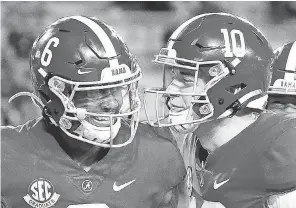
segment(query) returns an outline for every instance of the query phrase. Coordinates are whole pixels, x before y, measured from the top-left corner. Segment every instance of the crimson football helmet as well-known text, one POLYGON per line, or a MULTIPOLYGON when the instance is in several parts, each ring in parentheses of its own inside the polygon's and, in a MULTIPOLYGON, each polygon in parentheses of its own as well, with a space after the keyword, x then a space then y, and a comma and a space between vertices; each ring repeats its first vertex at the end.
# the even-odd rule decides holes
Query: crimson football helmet
POLYGON ((275 50, 275 61, 273 65, 273 72, 271 82, 268 90, 268 94, 275 95, 296 95, 296 41, 289 43, 282 46, 275 50))
POLYGON ((163 85, 158 88, 153 88, 145 89, 144 104, 148 121, 151 125, 159 127, 198 123, 204 122, 233 115, 240 109, 246 106, 261 109, 265 107, 267 98, 266 92, 268 87, 271 75, 271 65, 274 59, 273 52, 270 45, 264 36, 253 24, 242 18, 230 14, 222 13, 210 13, 197 16, 190 19, 178 27, 173 33, 169 39, 166 48, 162 48, 159 53, 155 58, 154 62, 163 65, 163 85), (155 96, 155 111, 149 111, 146 102, 148 97, 151 101, 151 96, 155 96), (183 99, 183 103, 176 105, 172 101, 181 98, 183 99))
POLYGON ((127 47, 123 40, 113 29, 97 19, 81 16, 73 16, 60 19, 48 27, 35 41, 31 52, 30 65, 35 95, 32 95, 42 108, 44 117, 50 119, 50 122, 59 127, 68 136, 78 140, 102 147, 121 147, 127 145, 133 140, 139 121, 140 100, 138 94, 138 83, 141 76, 141 70, 136 60, 127 47), (113 144, 113 140, 118 133, 123 123, 130 128, 130 134, 126 140, 119 144, 113 144), (117 96, 121 99, 113 98, 117 96))

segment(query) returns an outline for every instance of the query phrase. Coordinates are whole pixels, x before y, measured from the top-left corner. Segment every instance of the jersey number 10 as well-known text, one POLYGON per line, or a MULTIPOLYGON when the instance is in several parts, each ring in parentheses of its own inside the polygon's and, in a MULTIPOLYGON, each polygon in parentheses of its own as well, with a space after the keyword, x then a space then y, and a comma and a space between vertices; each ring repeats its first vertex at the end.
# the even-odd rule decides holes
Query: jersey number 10
POLYGON ((245 42, 243 33, 239 30, 234 29, 230 31, 230 38, 229 36, 229 31, 226 29, 221 29, 221 33, 223 34, 224 38, 225 46, 226 50, 225 53, 225 57, 233 57, 234 54, 237 57, 243 57, 245 54, 245 42), (237 38, 239 38, 239 46, 237 43, 237 38), (231 46, 230 44, 230 40, 231 38, 231 46))

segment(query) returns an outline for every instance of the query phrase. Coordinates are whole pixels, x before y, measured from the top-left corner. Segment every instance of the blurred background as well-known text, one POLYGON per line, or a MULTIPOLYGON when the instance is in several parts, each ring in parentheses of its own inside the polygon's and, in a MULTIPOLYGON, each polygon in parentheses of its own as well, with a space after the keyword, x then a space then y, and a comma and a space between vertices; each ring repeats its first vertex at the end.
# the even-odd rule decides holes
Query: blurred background
MULTIPOLYGON (((8 100, 11 96, 20 91, 32 91, 30 80, 28 55, 34 40, 44 29, 47 26, 63 16, 78 15, 94 16, 113 27, 124 39, 130 49, 137 57, 143 70, 144 76, 140 86, 142 93, 144 87, 148 87, 154 84, 158 85, 162 81, 160 67, 151 62, 160 49, 165 45, 166 40, 177 27, 186 20, 198 14, 209 12, 228 12, 239 15, 249 20, 264 33, 274 49, 282 44, 296 39, 296 2, 273 1, 273 2, 264 1, 236 2, 213 1, 171 2, 155 2, 151 1, 147 2, 106 2, 77 2, 20 2, 2 2, 1 3, 1 125, 16 125, 21 124, 28 120, 40 115, 40 111, 35 106, 28 97, 20 97, 8 104, 8 100)), ((146 119, 143 111, 140 119, 146 119)), ((153 104, 147 104, 153 108, 153 104)))

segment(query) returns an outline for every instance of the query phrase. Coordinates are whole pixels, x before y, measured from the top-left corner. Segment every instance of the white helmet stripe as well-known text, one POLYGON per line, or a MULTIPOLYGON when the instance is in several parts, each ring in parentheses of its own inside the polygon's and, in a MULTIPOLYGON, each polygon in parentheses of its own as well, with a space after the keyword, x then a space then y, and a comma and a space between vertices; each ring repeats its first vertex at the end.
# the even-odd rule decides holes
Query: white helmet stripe
MULTIPOLYGON (((178 27, 173 33, 170 37, 170 39, 176 39, 181 32, 192 22, 197 19, 204 16, 208 16, 210 14, 201 14, 203 15, 199 15, 192 18, 188 20, 178 27)), ((171 49, 172 49, 174 42, 175 41, 171 41, 168 43, 168 47, 166 48, 171 49)))
MULTIPOLYGON (((79 21, 88 26, 97 36, 100 40, 106 52, 108 57, 116 57, 117 55, 114 47, 110 39, 103 29, 95 22, 92 20, 82 16, 72 16, 71 18, 79 21)), ((118 59, 116 58, 109 60, 110 67, 115 67, 119 65, 118 63, 118 59)))
MULTIPOLYGON (((296 72, 296 41, 295 41, 292 46, 291 48, 288 56, 285 70, 293 71, 296 72)), ((285 80, 290 81, 294 81, 295 79, 295 74, 293 73, 287 73, 286 71, 284 78, 285 80)))

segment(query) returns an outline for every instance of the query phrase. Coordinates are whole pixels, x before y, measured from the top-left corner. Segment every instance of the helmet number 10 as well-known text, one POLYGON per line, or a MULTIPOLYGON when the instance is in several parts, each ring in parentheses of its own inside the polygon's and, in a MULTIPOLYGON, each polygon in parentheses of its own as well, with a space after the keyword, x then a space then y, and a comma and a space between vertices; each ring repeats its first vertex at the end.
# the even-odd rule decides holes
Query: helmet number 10
POLYGON ((229 31, 226 29, 221 29, 221 33, 223 34, 224 38, 225 46, 226 50, 225 53, 225 57, 233 57, 234 54, 237 57, 243 57, 245 54, 245 42, 243 33, 239 30, 234 29, 230 31, 231 42, 231 46, 230 44, 229 31), (237 38, 239 38, 239 46, 237 43, 237 38), (232 49, 231 47, 232 45, 232 49))
POLYGON ((47 66, 50 64, 52 57, 52 52, 49 48, 52 44, 53 42, 53 47, 57 47, 59 43, 59 38, 55 37, 52 37, 47 43, 42 54, 41 59, 41 64, 46 67, 47 66))

